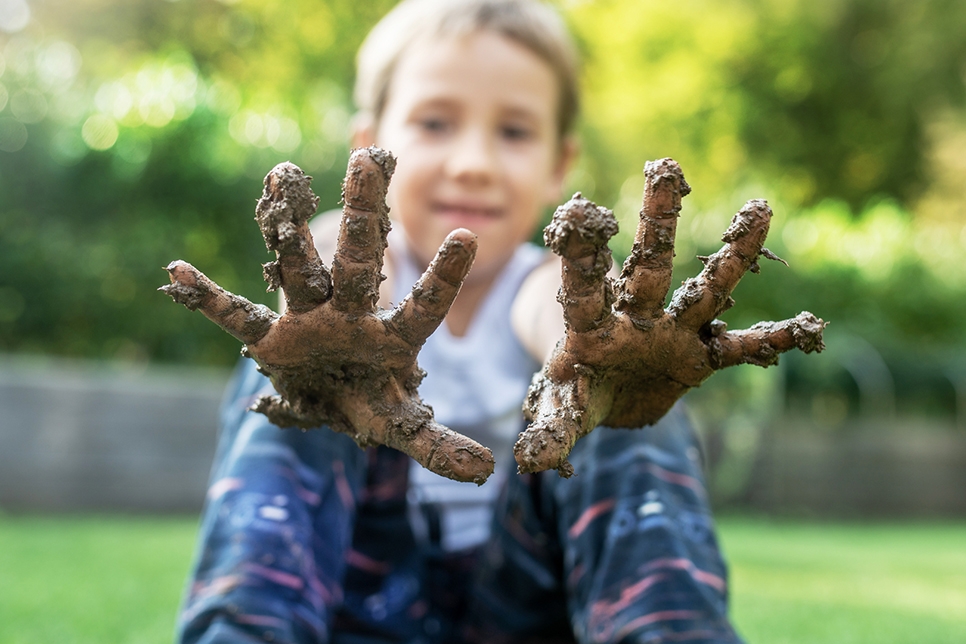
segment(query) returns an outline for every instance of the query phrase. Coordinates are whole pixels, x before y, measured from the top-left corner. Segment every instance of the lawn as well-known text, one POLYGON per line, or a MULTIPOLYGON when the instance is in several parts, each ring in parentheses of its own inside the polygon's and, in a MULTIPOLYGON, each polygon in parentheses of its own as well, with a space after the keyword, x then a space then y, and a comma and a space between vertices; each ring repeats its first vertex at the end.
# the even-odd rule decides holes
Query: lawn
MULTIPOLYGON (((966 643, 966 524, 822 524, 725 517, 720 522, 721 537, 732 566, 733 615, 738 628, 751 644, 966 643)), ((194 519, 0 517, 0 644, 75 643, 149 644, 171 642, 174 615, 193 548, 195 525, 194 519)))
POLYGON ((174 616, 193 551, 195 519, 0 517, 0 644, 171 644, 174 616))
POLYGON ((740 632, 752 643, 775 644, 875 644, 966 643, 966 524, 813 524, 729 519, 720 521, 721 537, 732 567, 733 618, 740 632))

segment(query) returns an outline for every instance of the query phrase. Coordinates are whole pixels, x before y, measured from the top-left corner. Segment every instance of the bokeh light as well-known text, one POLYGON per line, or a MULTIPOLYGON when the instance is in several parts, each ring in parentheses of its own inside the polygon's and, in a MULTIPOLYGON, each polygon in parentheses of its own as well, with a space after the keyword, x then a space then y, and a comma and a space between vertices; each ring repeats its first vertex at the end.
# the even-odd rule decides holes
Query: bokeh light
POLYGON ((93 114, 85 122, 82 128, 82 137, 85 143, 93 150, 101 151, 109 149, 116 143, 119 133, 117 125, 113 119, 103 114, 93 114))
POLYGON ((31 14, 30 9, 25 0, 0 0, 0 31, 8 33, 15 33, 25 28, 30 21, 31 14))
POLYGON ((13 118, 7 117, 0 117, 0 150, 7 152, 16 152, 22 149, 25 145, 28 138, 28 134, 25 126, 19 121, 13 118))

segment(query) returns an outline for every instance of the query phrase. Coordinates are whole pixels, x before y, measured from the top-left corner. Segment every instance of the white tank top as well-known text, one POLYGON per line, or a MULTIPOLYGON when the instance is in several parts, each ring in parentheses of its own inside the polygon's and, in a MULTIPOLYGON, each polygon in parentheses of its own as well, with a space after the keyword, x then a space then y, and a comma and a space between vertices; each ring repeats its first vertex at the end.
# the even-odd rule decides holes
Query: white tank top
MULTIPOLYGON (((427 374, 419 389, 420 396, 433 408, 438 422, 475 440, 492 450, 495 460, 495 472, 482 487, 453 481, 437 475, 412 461, 410 467, 409 501, 412 524, 418 535, 425 536, 428 532, 423 506, 430 503, 438 513, 442 549, 452 552, 480 545, 488 538, 493 506, 502 483, 515 468, 512 447, 523 424, 522 405, 533 374, 541 367, 521 345, 511 327, 510 310, 522 282, 547 257, 544 250, 530 243, 519 246, 480 305, 464 337, 452 336, 444 322, 426 342, 418 356, 418 364, 427 374)), ((389 240, 394 272, 393 300, 396 304, 409 292, 422 273, 408 253, 404 233, 398 226, 391 231, 389 240)))

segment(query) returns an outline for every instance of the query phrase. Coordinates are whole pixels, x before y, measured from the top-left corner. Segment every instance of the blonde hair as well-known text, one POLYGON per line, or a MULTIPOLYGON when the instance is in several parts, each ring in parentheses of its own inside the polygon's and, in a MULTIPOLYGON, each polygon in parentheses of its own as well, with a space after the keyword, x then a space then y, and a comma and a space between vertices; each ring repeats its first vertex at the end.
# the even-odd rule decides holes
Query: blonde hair
POLYGON ((373 28, 360 48, 357 58, 357 75, 353 97, 360 112, 378 122, 387 103, 394 70, 405 51, 416 42, 447 36, 460 36, 482 31, 496 33, 525 47, 546 62, 552 69, 559 85, 558 132, 561 139, 572 130, 579 109, 578 58, 574 44, 560 16, 548 5, 537 0, 402 0, 373 28))

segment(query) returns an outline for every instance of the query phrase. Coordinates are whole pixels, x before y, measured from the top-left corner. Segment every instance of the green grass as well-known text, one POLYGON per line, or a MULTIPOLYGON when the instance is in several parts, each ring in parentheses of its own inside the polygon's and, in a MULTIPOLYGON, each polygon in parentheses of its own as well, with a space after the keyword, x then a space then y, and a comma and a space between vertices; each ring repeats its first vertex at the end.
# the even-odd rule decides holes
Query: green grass
POLYGON ((192 555, 196 526, 196 519, 0 517, 0 644, 135 644, 168 643, 172 642, 175 614, 192 555))
POLYGON ((966 643, 966 524, 831 524, 729 519, 720 522, 721 539, 731 563, 734 622, 749 642, 773 644, 825 643, 834 644, 875 644, 966 643))
MULTIPOLYGON (((961 644, 966 641, 966 524, 822 524, 727 518, 720 520, 721 539, 731 563, 733 614, 737 627, 751 644, 911 644, 961 644)), ((0 644, 75 643, 147 644, 171 642, 174 617, 192 554, 195 519, 0 517, 0 644)))

